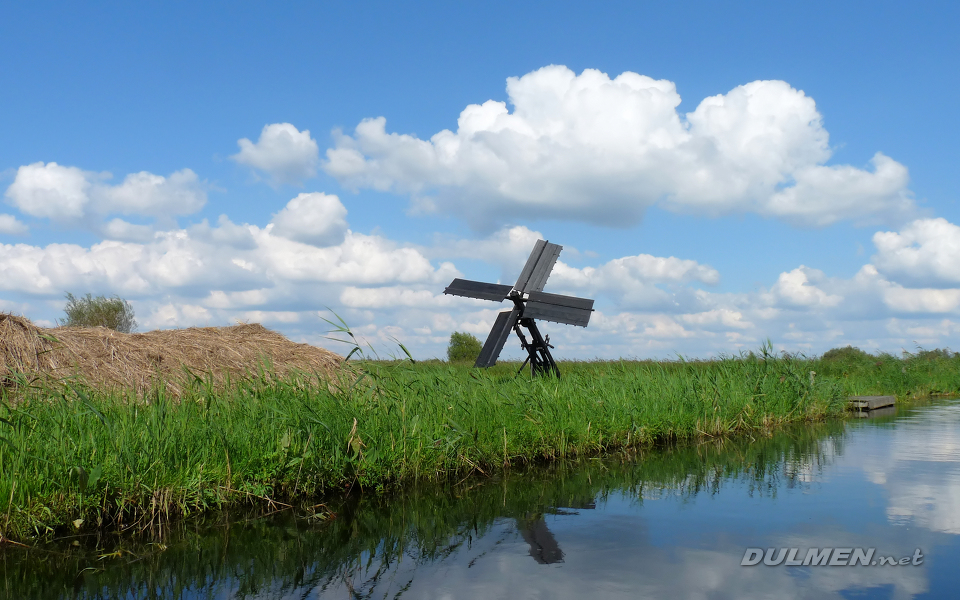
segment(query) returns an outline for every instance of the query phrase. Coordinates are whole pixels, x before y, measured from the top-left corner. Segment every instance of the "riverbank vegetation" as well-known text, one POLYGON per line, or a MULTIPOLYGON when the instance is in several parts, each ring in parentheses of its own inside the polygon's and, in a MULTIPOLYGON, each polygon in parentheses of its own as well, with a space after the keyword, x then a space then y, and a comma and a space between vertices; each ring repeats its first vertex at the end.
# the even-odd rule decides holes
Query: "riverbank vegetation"
POLYGON ((843 413, 848 395, 896 394, 900 399, 960 391, 960 359, 948 352, 934 351, 899 357, 843 349, 816 359, 774 354, 768 346, 755 353, 709 361, 606 361, 561 363, 562 380, 516 375, 517 364, 502 364, 486 371, 440 362, 429 363, 361 361, 339 378, 293 372, 277 377, 267 369, 222 383, 195 375, 171 397, 161 384, 138 396, 103 391, 68 381, 30 385, 26 379, 6 391, 0 409, 0 534, 10 541, 70 531, 136 529, 232 504, 253 503, 275 507, 312 506, 325 494, 350 489, 377 491, 419 480, 461 479, 472 474, 490 475, 506 467, 564 457, 583 456, 674 441, 764 431, 786 423, 821 419, 843 413))
MULTIPOLYGON (((419 482, 385 494, 354 494, 328 499, 332 519, 299 518, 290 509, 263 517, 264 507, 219 511, 206 518, 172 522, 159 532, 119 536, 99 531, 56 542, 39 541, 36 551, 10 547, 5 554, 5 578, 0 583, 0 599, 74 598, 289 597, 306 597, 348 586, 351 598, 400 598, 414 573, 436 561, 496 560, 482 538, 512 541, 514 531, 531 540, 532 557, 554 538, 546 525, 553 515, 571 515, 601 507, 610 499, 624 498, 642 505, 646 500, 689 502, 701 495, 723 494, 729 486, 746 489, 756 496, 774 497, 786 490, 797 491, 813 484, 809 480, 844 450, 843 422, 829 421, 785 427, 770 436, 718 438, 695 444, 683 443, 617 453, 598 460, 594 458, 561 459, 529 468, 511 468, 491 477, 439 482, 419 482)), ((553 557, 567 550, 561 536, 553 557)))

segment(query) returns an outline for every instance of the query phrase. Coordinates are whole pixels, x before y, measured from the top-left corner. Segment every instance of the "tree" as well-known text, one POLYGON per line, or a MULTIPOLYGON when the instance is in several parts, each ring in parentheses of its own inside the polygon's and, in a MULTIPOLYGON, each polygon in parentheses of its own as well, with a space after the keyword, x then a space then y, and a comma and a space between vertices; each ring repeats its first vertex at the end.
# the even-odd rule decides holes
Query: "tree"
POLYGON ((478 357, 482 347, 481 342, 474 336, 468 333, 455 332, 451 334, 450 341, 447 351, 448 360, 451 362, 468 362, 475 361, 478 357))
POLYGON ((128 302, 116 296, 108 298, 102 295, 94 297, 88 292, 85 297, 78 298, 67 292, 66 297, 68 301, 64 309, 66 320, 58 322, 61 326, 92 327, 101 326, 125 333, 129 333, 135 330, 137 326, 134 316, 134 310, 128 302))

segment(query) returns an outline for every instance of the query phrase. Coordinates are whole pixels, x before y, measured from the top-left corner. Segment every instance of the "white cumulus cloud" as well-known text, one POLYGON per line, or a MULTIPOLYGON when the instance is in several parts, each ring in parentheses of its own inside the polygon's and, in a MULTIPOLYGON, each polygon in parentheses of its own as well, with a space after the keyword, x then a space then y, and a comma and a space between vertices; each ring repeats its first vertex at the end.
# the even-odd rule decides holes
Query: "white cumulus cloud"
MULTIPOLYGON (((184 169, 173 173, 168 177, 142 172, 128 175, 121 184, 113 185, 106 183, 112 176, 108 173, 94 173, 70 166, 63 166, 53 162, 38 162, 19 167, 13 183, 7 189, 5 195, 10 203, 25 214, 62 223, 75 224, 87 219, 94 220, 113 214, 149 216, 169 222, 172 216, 191 214, 201 209, 206 202, 206 186, 191 169, 184 169)), ((108 225, 105 230, 108 235, 117 228, 116 224, 112 230, 108 225)))
POLYGON ((256 246, 249 249, 215 245, 191 237, 188 230, 175 230, 157 233, 149 242, 139 243, 108 240, 86 247, 74 244, 52 244, 42 247, 23 244, 0 244, 0 289, 40 295, 59 295, 70 289, 113 290, 117 293, 138 296, 176 292, 193 297, 207 295, 213 290, 249 290, 278 285, 327 283, 382 286, 397 283, 429 283, 436 286, 459 275, 450 262, 435 267, 415 249, 402 247, 384 238, 348 232, 340 245, 322 248, 291 241, 271 233, 269 226, 263 229, 249 225, 256 246))
POLYGON ((289 239, 323 247, 340 244, 344 239, 347 228, 346 216, 348 212, 337 196, 314 192, 316 193, 303 193, 291 200, 287 204, 273 219, 274 228, 273 233, 289 239))
MULTIPOLYGON (((366 235, 349 230, 340 200, 328 194, 300 194, 266 224, 236 224, 223 214, 216 222, 156 231, 115 218, 104 226, 114 236, 94 244, 0 244, 0 306, 16 307, 38 321, 53 322, 65 292, 118 294, 132 301, 144 328, 230 324, 238 320, 265 321, 298 341, 324 344, 326 307, 345 318, 357 335, 387 348, 398 338, 419 357, 442 356, 451 331, 467 331, 484 339, 498 312, 510 305, 442 295, 443 288, 455 277, 487 280, 476 261, 517 270, 540 233, 524 227, 507 227, 474 241, 443 238, 429 248, 406 245, 379 235, 366 235), (333 215, 305 229, 316 234, 325 222, 336 221, 339 242, 322 245, 298 239, 296 229, 284 231, 282 215, 308 224, 310 215, 333 215), (462 273, 450 259, 466 257, 462 273)), ((960 347, 960 286, 936 270, 947 265, 957 227, 945 220, 917 220, 896 231, 877 234, 876 264, 866 263, 852 278, 836 277, 803 265, 770 278, 769 287, 746 293, 716 291, 721 275, 715 268, 688 258, 636 254, 576 267, 559 260, 545 290, 596 299, 595 310, 587 329, 548 323, 541 324, 562 358, 699 356, 755 349, 768 338, 775 348, 812 354, 849 343, 871 351, 923 347, 960 347), (912 281, 894 275, 911 270, 929 273, 912 281)), ((504 357, 518 357, 520 350, 515 341, 507 345, 504 357)))
MULTIPOLYGON (((501 282, 510 284, 514 283, 538 239, 544 239, 544 235, 538 231, 532 230, 524 226, 502 227, 491 234, 478 239, 446 238, 437 237, 433 246, 422 249, 429 256, 439 258, 462 258, 479 259, 501 268, 501 282)), ((560 256, 567 256, 572 249, 566 246, 560 256)))
POLYGON ((811 306, 818 305, 827 307, 834 306, 841 302, 842 297, 838 295, 832 295, 819 288, 816 284, 825 278, 821 271, 802 266, 789 272, 781 273, 772 291, 778 302, 790 306, 811 306))
POLYGON ((870 170, 823 164, 830 158, 829 137, 813 99, 783 81, 755 81, 702 101, 695 111, 682 116, 676 109, 681 102, 674 83, 627 72, 613 78, 591 68, 577 75, 566 67, 553 65, 507 81, 508 103, 491 100, 466 107, 460 114, 457 131, 443 130, 427 140, 387 131, 385 117, 362 120, 352 136, 336 134, 336 146, 327 150, 323 168, 346 186, 412 194, 416 209, 451 213, 467 219, 474 227, 490 228, 501 222, 536 216, 622 226, 636 223, 648 207, 657 202, 672 210, 714 215, 750 211, 806 226, 823 226, 845 218, 860 222, 901 220, 914 211, 906 167, 878 152, 870 170))
POLYGON ((55 220, 76 219, 83 216, 90 201, 88 191, 96 174, 85 172, 76 167, 61 166, 54 162, 46 163, 38 162, 19 167, 14 181, 8 188, 5 194, 11 204, 27 215, 55 220))
POLYGON ((0 214, 0 234, 13 235, 25 235, 30 230, 27 226, 12 215, 6 214, 0 214))
POLYGON ((237 141, 240 152, 230 157, 236 162, 267 174, 271 179, 271 184, 301 184, 304 180, 315 176, 319 163, 319 149, 315 140, 311 138, 309 130, 300 131, 291 123, 275 123, 264 126, 256 143, 246 138, 237 141))
POLYGON ((909 284, 933 287, 950 287, 960 285, 960 227, 942 218, 915 220, 897 232, 893 231, 878 232, 872 237, 878 252, 871 260, 879 271, 893 280, 909 284))
POLYGON ((369 288, 360 288, 352 286, 347 286, 340 295, 341 302, 346 306, 357 308, 392 308, 400 306, 424 308, 441 308, 445 309, 452 306, 454 302, 452 298, 436 292, 437 287, 433 292, 427 289, 418 290, 396 286, 369 288))
POLYGON ((104 238, 110 240, 143 242, 151 239, 154 235, 154 228, 150 226, 134 224, 119 218, 115 218, 103 224, 99 232, 104 238))
POLYGON ((602 287, 614 287, 627 281, 634 280, 649 283, 680 282, 698 281, 708 284, 716 284, 719 280, 719 274, 715 269, 692 260, 673 257, 659 257, 645 254, 614 259, 599 267, 574 268, 558 261, 558 266, 555 270, 556 278, 567 285, 585 287, 593 284, 602 287))
POLYGON ((719 281, 719 274, 715 269, 692 260, 641 254, 613 259, 597 267, 574 268, 559 260, 549 280, 547 291, 593 296, 605 296, 611 299, 618 308, 637 310, 666 310, 672 312, 683 309, 698 310, 703 308, 701 300, 687 284, 694 282, 712 285, 719 281))
POLYGON ((885 217, 905 217, 914 212, 914 202, 907 190, 909 175, 905 166, 878 152, 871 160, 872 172, 849 166, 834 166, 808 165, 796 170, 793 175, 795 184, 774 194, 760 213, 796 221, 815 226, 826 226, 842 219, 848 219, 858 224, 871 224, 880 221, 885 217))
POLYGON ((142 172, 128 175, 121 184, 114 186, 102 186, 98 188, 95 197, 99 202, 98 208, 105 213, 117 213, 127 215, 144 215, 158 217, 166 217, 172 215, 188 215, 197 212, 206 204, 206 193, 197 175, 191 169, 183 169, 165 177, 146 172, 142 172))

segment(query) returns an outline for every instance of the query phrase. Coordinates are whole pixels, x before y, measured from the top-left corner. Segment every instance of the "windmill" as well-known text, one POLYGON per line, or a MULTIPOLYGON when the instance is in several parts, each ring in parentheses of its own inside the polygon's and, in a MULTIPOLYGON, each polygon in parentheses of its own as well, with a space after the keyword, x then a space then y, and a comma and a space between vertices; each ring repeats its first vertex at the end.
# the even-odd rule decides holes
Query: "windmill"
POLYGON ((444 291, 445 294, 495 301, 511 300, 514 305, 512 310, 500 312, 478 356, 475 367, 489 367, 494 365, 511 331, 515 332, 528 355, 520 369, 530 364, 532 374, 554 374, 559 378, 560 372, 550 352, 549 336, 543 337, 537 327, 535 319, 586 327, 593 309, 594 300, 541 292, 559 256, 562 246, 538 239, 514 286, 486 283, 456 278, 444 291), (521 328, 525 328, 530 336, 529 342, 521 328))

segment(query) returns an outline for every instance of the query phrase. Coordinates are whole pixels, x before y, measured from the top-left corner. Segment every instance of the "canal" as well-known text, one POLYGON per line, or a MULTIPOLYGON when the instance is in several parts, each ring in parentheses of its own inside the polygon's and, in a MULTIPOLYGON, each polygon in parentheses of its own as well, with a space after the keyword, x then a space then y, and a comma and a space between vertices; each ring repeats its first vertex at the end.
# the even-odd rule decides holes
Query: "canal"
POLYGON ((940 400, 863 419, 812 424, 749 437, 653 448, 637 453, 523 469, 515 467, 488 478, 414 487, 392 494, 357 494, 322 506, 314 519, 285 510, 263 516, 230 511, 202 521, 190 520, 137 536, 107 534, 57 540, 30 551, 10 548, 0 551, 0 596, 12 598, 632 598, 953 598, 960 582, 960 401, 940 400))

